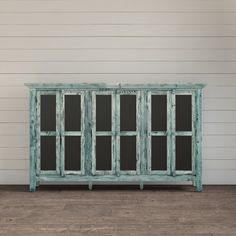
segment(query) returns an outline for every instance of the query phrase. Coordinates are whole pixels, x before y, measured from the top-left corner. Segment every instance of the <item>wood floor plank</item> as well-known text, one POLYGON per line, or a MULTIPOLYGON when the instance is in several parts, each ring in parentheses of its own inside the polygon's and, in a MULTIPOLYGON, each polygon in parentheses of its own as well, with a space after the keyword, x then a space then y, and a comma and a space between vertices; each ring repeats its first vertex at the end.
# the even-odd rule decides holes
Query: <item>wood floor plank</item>
POLYGON ((158 236, 236 236, 236 186, 204 186, 204 191, 199 193, 189 186, 145 186, 144 190, 140 191, 138 186, 95 186, 93 191, 88 191, 86 186, 41 186, 36 193, 32 193, 28 192, 28 186, 0 186, 0 235, 22 235, 26 236, 31 235, 44 235, 49 236, 60 235, 65 236, 70 235, 76 235, 129 236, 158 236))

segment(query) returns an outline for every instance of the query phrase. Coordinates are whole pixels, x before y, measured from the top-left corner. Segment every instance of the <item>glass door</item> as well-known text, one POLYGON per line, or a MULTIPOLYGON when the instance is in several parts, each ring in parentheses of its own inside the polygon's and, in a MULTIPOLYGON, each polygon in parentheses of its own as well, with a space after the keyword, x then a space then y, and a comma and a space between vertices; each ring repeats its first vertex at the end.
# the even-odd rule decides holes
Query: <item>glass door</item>
POLYGON ((84 162, 85 158, 85 154, 84 150, 85 142, 84 126, 85 116, 84 91, 73 91, 65 90, 63 92, 62 90, 61 123, 61 164, 62 176, 70 174, 84 175, 85 171, 85 164, 84 162))
POLYGON ((37 134, 37 161, 36 159, 37 167, 36 169, 37 175, 44 174, 60 174, 60 114, 60 109, 58 105, 60 99, 59 92, 53 91, 37 91, 37 120, 36 124, 37 134))
POLYGON ((92 175, 110 175, 115 173, 115 95, 114 91, 105 91, 101 92, 93 91, 92 94, 92 154, 92 175))
POLYGON ((187 92, 176 92, 176 95, 174 97, 175 111, 173 111, 174 115, 175 121, 173 125, 173 142, 175 146, 175 153, 173 153, 174 157, 173 168, 173 173, 179 174, 183 173, 188 174, 186 173, 191 173, 194 169, 194 148, 195 136, 194 131, 195 109, 193 109, 195 106, 195 102, 194 97, 191 91, 187 92))
POLYGON ((135 175, 140 174, 140 132, 141 118, 140 111, 141 97, 139 91, 134 91, 125 90, 117 92, 117 98, 116 102, 117 106, 117 115, 116 124, 117 138, 116 142, 117 148, 117 175, 124 174, 133 174, 135 175))
POLYGON ((147 130, 148 130, 147 134, 147 149, 148 153, 147 164, 147 170, 148 174, 170 174, 170 158, 171 160, 170 151, 171 132, 170 106, 171 108, 170 101, 170 92, 153 91, 148 93, 147 102, 148 112, 147 117, 148 115, 147 130))

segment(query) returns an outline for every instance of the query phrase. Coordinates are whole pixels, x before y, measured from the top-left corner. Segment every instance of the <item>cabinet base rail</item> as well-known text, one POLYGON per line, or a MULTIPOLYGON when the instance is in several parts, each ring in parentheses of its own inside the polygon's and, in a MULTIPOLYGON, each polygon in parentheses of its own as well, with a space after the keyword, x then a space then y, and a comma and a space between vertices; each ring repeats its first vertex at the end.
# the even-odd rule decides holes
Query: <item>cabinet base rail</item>
POLYGON ((195 187, 197 192, 202 192, 202 184, 198 177, 188 174, 190 175, 177 175, 173 176, 159 175, 146 175, 134 176, 130 175, 122 176, 113 176, 109 175, 99 176, 83 176, 69 175, 65 176, 51 175, 41 175, 35 178, 35 180, 30 183, 30 191, 32 192, 36 191, 36 187, 40 185, 40 183, 45 183, 62 184, 67 183, 84 185, 88 185, 89 190, 92 190, 93 186, 97 184, 109 185, 130 184, 134 185, 138 184, 140 186, 140 190, 143 190, 145 184, 147 185, 149 184, 156 185, 160 184, 164 182, 176 183, 177 182, 181 183, 186 182, 191 182, 194 187, 195 187))

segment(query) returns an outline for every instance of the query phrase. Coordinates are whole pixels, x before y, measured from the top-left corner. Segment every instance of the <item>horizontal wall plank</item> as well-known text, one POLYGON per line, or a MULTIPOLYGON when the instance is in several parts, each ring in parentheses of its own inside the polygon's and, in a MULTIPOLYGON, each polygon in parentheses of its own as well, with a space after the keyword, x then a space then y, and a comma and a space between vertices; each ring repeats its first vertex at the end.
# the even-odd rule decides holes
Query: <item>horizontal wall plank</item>
POLYGON ((203 123, 203 135, 236 135, 236 122, 234 123, 203 123))
POLYGON ((214 122, 222 122, 226 123, 228 122, 232 122, 236 123, 236 111, 204 111, 203 114, 203 122, 211 123, 214 122))
POLYGON ((42 1, 33 1, 23 0, 19 1, 15 0, 16 1, 0 1, 0 6, 1 12, 5 12, 12 11, 17 12, 34 11, 38 12, 39 11, 72 11, 70 12, 79 11, 133 11, 197 11, 231 11, 236 10, 236 4, 234 0, 210 0, 206 1, 190 0, 164 0, 166 1, 158 0, 121 0, 117 1, 113 0, 98 0, 100 1, 86 0, 88 1, 81 0, 59 1, 49 0, 42 3, 42 1))
POLYGON ((206 147, 216 147, 214 148, 223 147, 235 147, 236 139, 236 135, 231 136, 223 135, 219 135, 217 136, 204 136, 203 139, 203 146, 206 147))
MULTIPOLYGON (((58 25, 14 25, 0 25, 0 36, 5 37, 5 36, 16 37, 63 37, 80 37, 84 36, 97 37, 108 36, 106 37, 115 36, 120 37, 124 36, 141 37, 147 36, 148 37, 166 37, 164 36, 173 37, 194 37, 192 36, 201 37, 217 37, 215 36, 224 37, 236 37, 236 30, 235 25, 227 25, 223 24, 219 25, 164 25, 148 25, 144 24, 138 25, 112 25, 109 21, 107 25, 64 25, 66 24, 58 25)), ((31 19, 28 21, 31 22, 31 19)), ((1 19, 1 13, 0 16, 1 19)))
POLYGON ((0 57, 0 61, 26 61, 30 62, 34 61, 53 62, 62 61, 60 62, 87 61, 124 61, 148 61, 146 62, 155 61, 166 61, 170 63, 174 61, 203 61, 207 64, 207 61, 236 61, 236 49, 227 50, 229 49, 222 50, 218 49, 213 50, 209 49, 201 49, 197 50, 191 49, 186 50, 180 49, 122 49, 118 50, 114 49, 85 49, 63 50, 32 50, 1 50, 0 57))
POLYGON ((29 124, 27 123, 0 123, 0 136, 17 135, 21 136, 22 135, 28 135, 29 133, 29 124))
POLYGON ((209 97, 204 99, 203 108, 203 110, 236 110, 236 98, 232 97, 223 99, 221 98, 209 98, 209 97))
MULTIPOLYGON (((232 159, 234 160, 203 160, 203 170, 207 171, 210 170, 236 170, 236 159, 232 159)), ((28 165, 28 161, 26 161, 26 166, 28 165)), ((22 166, 23 168, 23 163, 22 166)))
MULTIPOLYGON (((206 170, 208 171, 203 171, 203 184, 218 184, 216 185, 225 184, 236 184, 236 171, 234 170, 206 170)), ((203 187, 203 192, 204 190, 204 185, 203 187)))
POLYGON ((29 184, 29 171, 27 170, 1 170, 0 173, 0 184, 4 185, 11 184, 29 184))
POLYGON ((0 111, 7 110, 11 111, 12 110, 28 110, 29 104, 29 102, 27 98, 20 98, 22 99, 16 98, 0 98, 0 111))
POLYGON ((25 148, 29 146, 29 140, 28 136, 12 136, 8 135, 10 136, 0 136, 0 148, 25 148))
POLYGON ((96 73, 161 73, 169 73, 170 71, 173 73, 236 73, 236 62, 190 62, 186 61, 184 62, 122 62, 16 62, 18 63, 10 62, 0 62, 0 73, 96 73))
MULTIPOLYGON (((235 87, 236 85, 235 74, 198 74, 200 73, 192 74, 172 74, 170 70, 170 72, 166 74, 140 74, 136 73, 130 74, 121 73, 105 74, 71 74, 49 74, 45 73, 39 74, 0 74, 0 87, 22 87, 26 83, 34 83, 32 82, 41 83, 65 83, 65 81, 68 83, 102 83, 100 82, 109 83, 172 83, 203 83, 208 85, 204 90, 210 86, 217 86, 222 88, 222 86, 235 87)), ((2 90, 0 94, 1 97, 2 90)), ((12 89, 9 91, 8 92, 12 91, 12 89)))
POLYGON ((27 159, 12 160, 8 159, 3 159, 1 160, 0 158, 0 171, 3 170, 28 170, 29 168, 29 160, 27 159))
POLYGON ((14 159, 12 160, 19 159, 28 159, 29 157, 29 150, 28 146, 26 147, 0 147, 0 159, 14 159))
POLYGON ((223 86, 218 86, 212 87, 208 86, 204 89, 204 93, 203 96, 209 98, 223 98, 223 99, 227 98, 232 99, 236 98, 236 87, 232 86, 231 87, 223 86))
POLYGON ((202 151, 203 157, 203 159, 210 160, 208 159, 215 160, 221 160, 232 159, 236 159, 236 146, 232 146, 234 147, 203 147, 203 153, 202 151))
POLYGON ((55 39, 55 37, 0 37, 0 49, 43 49, 67 49, 82 48, 86 49, 107 48, 115 48, 119 49, 126 48, 159 48, 166 49, 164 48, 197 49, 209 49, 214 48, 221 49, 229 49, 236 48, 236 41, 234 37, 167 37, 59 37, 55 39))
POLYGON ((151 25, 155 24, 156 25, 160 24, 166 25, 171 24, 178 25, 178 24, 205 25, 209 24, 214 25, 223 25, 231 24, 236 22, 236 13, 234 12, 192 12, 172 12, 168 11, 162 12, 147 12, 149 13, 141 12, 103 12, 72 12, 74 11, 68 13, 63 10, 65 12, 41 12, 33 13, 35 12, 20 13, 18 12, 1 14, 0 10, 0 20, 1 24, 16 24, 14 25, 23 24, 27 25, 31 24, 58 25, 70 24, 87 25, 86 27, 90 27, 91 24, 96 25, 106 25, 104 24, 115 25, 136 25, 140 24, 151 25))
POLYGON ((9 123, 13 122, 24 123, 28 123, 29 121, 29 112, 27 111, 1 111, 0 114, 0 122, 5 122, 9 123))
POLYGON ((12 99, 24 99, 24 100, 28 98, 29 92, 28 88, 24 86, 23 87, 23 83, 22 86, 6 87, 0 87, 0 97, 1 99, 5 98, 12 99))

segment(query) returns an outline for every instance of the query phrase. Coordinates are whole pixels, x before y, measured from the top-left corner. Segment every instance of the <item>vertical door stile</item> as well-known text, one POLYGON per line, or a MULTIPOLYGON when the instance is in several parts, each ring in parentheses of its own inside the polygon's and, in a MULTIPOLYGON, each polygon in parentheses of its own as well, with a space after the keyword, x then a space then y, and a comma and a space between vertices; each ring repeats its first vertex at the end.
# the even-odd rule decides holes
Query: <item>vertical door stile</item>
POLYGON ((198 89, 196 93, 196 117, 195 124, 196 134, 195 132, 196 138, 196 143, 195 150, 196 154, 195 158, 196 178, 195 182, 197 191, 202 191, 202 93, 201 89, 198 89))
POLYGON ((151 174, 151 122, 152 124, 151 115, 151 91, 148 91, 147 94, 147 104, 146 102, 147 109, 146 116, 147 114, 147 119, 146 123, 147 127, 147 133, 146 131, 147 137, 147 145, 146 143, 147 147, 147 173, 150 174, 151 174))
POLYGON ((195 142, 196 144, 195 138, 196 140, 195 135, 195 126, 196 114, 195 99, 196 95, 196 91, 193 91, 191 95, 192 97, 191 96, 192 106, 192 128, 191 126, 192 132, 192 136, 191 134, 192 140, 192 173, 194 176, 196 172, 195 169, 195 142))
POLYGON ((91 128, 91 105, 92 107, 91 100, 91 93, 88 89, 86 92, 85 90, 85 101, 86 99, 85 108, 85 148, 84 146, 85 150, 85 175, 87 175, 87 176, 91 174, 90 172, 92 167, 91 164, 91 156, 92 148, 91 135, 92 137, 91 128))
POLYGON ((167 94, 167 175, 171 175, 171 166, 172 148, 172 123, 172 114, 171 116, 172 110, 172 104, 171 91, 168 91, 167 94))
POLYGON ((61 98, 60 94, 61 95, 60 91, 57 91, 56 94, 56 173, 59 174, 60 174, 61 170, 61 162, 60 158, 61 152, 60 145, 61 139, 61 132, 60 128, 61 122, 60 123, 61 113, 61 98))
POLYGON ((115 104, 115 136, 116 142, 115 144, 116 148, 115 152, 116 166, 116 175, 119 176, 120 176, 120 93, 119 89, 116 90, 115 99, 116 99, 115 104))
POLYGON ((85 173, 85 167, 84 169, 85 165, 85 105, 84 92, 81 92, 80 97, 81 95, 81 137, 80 135, 81 139, 81 175, 84 175, 85 173))
POLYGON ((116 150, 116 111, 115 104, 116 106, 115 101, 115 93, 113 90, 111 97, 112 95, 112 131, 111 129, 112 133, 112 145, 111 143, 112 147, 112 168, 111 166, 112 170, 112 174, 115 174, 116 172, 116 160, 115 156, 116 150))
POLYGON ((145 137, 146 129, 146 91, 141 91, 141 95, 140 116, 140 149, 139 147, 140 153, 140 174, 145 174, 146 172, 146 135, 145 137))
POLYGON ((138 91, 136 97, 137 95, 136 102, 136 174, 139 175, 140 175, 140 159, 141 157, 140 146, 142 146, 142 145, 140 137, 140 133, 142 133, 142 119, 143 113, 142 104, 141 93, 142 92, 138 91))
POLYGON ((65 176, 65 138, 64 134, 65 130, 65 94, 63 90, 61 93, 61 102, 60 111, 61 115, 60 130, 61 146, 61 176, 65 176))
POLYGON ((29 139, 30 145, 30 167, 29 165, 30 171, 30 191, 33 192, 36 190, 36 185, 38 174, 37 172, 36 174, 37 169, 36 150, 35 146, 37 142, 37 112, 37 101, 36 90, 34 89, 30 89, 30 100, 29 104, 30 108, 30 141, 29 139))
POLYGON ((176 152, 176 146, 175 142, 176 138, 175 126, 176 122, 176 113, 175 115, 176 109, 176 105, 175 101, 176 99, 176 95, 175 90, 172 90, 171 93, 171 117, 170 115, 171 123, 171 141, 170 145, 171 157, 171 173, 174 177, 176 175, 175 170, 176 172, 176 156, 175 158, 176 152))
POLYGON ((95 91, 92 91, 92 105, 91 103, 92 111, 92 117, 91 126, 92 142, 92 148, 91 146, 92 150, 92 175, 95 175, 96 173, 96 95, 95 91))
POLYGON ((36 113, 36 144, 36 172, 37 176, 40 176, 41 168, 41 151, 40 153, 41 145, 40 134, 41 128, 40 121, 41 117, 40 119, 41 111, 40 113, 41 103, 41 96, 40 91, 37 91, 37 96, 36 113))

